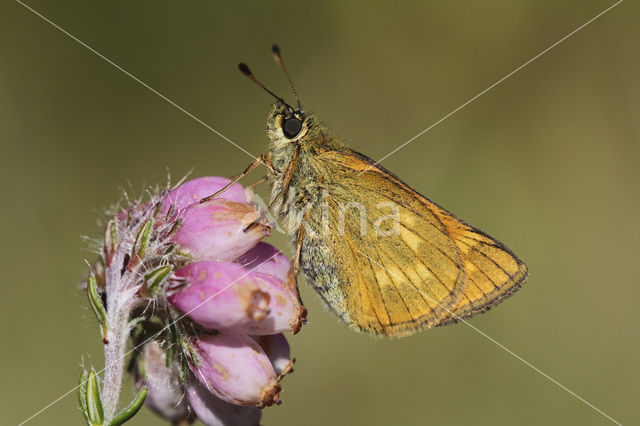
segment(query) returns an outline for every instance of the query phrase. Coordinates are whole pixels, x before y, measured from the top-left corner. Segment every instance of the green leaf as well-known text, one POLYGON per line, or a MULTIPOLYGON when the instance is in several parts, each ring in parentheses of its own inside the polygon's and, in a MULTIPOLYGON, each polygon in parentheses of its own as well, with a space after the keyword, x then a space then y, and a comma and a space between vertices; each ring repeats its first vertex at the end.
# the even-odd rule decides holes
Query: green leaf
POLYGON ((175 243, 171 243, 170 245, 165 252, 165 254, 170 254, 175 249, 176 245, 175 243))
POLYGON ((150 295, 154 297, 157 293, 165 279, 172 271, 173 267, 170 265, 166 265, 158 268, 146 274, 144 278, 147 283, 150 295))
POLYGON ((136 237, 134 247, 133 246, 134 252, 139 258, 143 258, 147 248, 148 248, 149 240, 152 228, 153 219, 147 219, 142 225, 136 237))
POLYGON ((167 237, 172 235, 178 230, 182 223, 182 220, 180 219, 176 219, 171 228, 167 234, 167 237))
POLYGON ((107 323, 107 314, 100 295, 98 292, 97 283, 94 275, 92 274, 88 277, 87 286, 87 290, 89 302, 101 326, 102 340, 106 342, 108 326, 107 323))
POLYGON ((155 218, 161 209, 163 205, 163 201, 159 201, 156 205, 153 212, 152 217, 155 218))
POLYGON ((93 369, 88 375, 86 390, 86 403, 88 416, 90 424, 95 425, 104 425, 104 415, 97 375, 93 369))
POLYGON ((196 368, 197 367, 198 367, 200 363, 198 356, 195 350, 191 344, 183 340, 181 343, 184 350, 185 350, 189 353, 191 360, 196 368))
POLYGON ((81 410, 83 414, 88 425, 91 425, 89 418, 87 407, 87 401, 86 397, 87 393, 87 382, 89 374, 84 368, 79 380, 78 393, 78 398, 81 410))
POLYGON ((111 263, 112 258, 117 242, 117 227, 115 218, 111 217, 107 223, 104 236, 104 254, 107 265, 111 263))
POLYGON ((118 414, 116 415, 114 419, 109 422, 108 426, 118 426, 124 423, 132 418, 139 410, 142 406, 147 395, 148 391, 147 387, 143 386, 130 404, 118 414))
POLYGON ((173 217, 173 216, 175 212, 175 204, 171 203, 173 204, 170 204, 168 211, 165 217, 168 219, 169 218, 173 217))
POLYGON ((147 318, 145 317, 136 317, 129 321, 129 328, 132 329, 136 327, 137 325, 143 321, 147 320, 147 318))
POLYGON ((109 227, 111 243, 111 249, 114 250, 117 239, 117 223, 118 222, 114 221, 112 222, 111 222, 109 227))

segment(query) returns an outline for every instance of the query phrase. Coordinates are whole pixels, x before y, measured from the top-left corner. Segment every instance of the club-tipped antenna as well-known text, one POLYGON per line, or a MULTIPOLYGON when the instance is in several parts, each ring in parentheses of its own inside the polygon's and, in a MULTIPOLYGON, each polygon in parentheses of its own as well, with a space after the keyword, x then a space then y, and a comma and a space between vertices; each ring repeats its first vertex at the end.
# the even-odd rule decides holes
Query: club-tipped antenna
POLYGON ((272 52, 276 61, 281 69, 285 75, 289 85, 297 101, 298 111, 302 111, 301 103, 294 85, 290 76, 285 67, 281 56, 279 47, 275 43, 272 46, 272 52))
POLYGON ((239 70, 246 76, 264 90, 269 94, 293 110, 293 108, 288 104, 280 97, 264 86, 253 74, 249 68, 245 63, 240 63, 238 66, 239 70))

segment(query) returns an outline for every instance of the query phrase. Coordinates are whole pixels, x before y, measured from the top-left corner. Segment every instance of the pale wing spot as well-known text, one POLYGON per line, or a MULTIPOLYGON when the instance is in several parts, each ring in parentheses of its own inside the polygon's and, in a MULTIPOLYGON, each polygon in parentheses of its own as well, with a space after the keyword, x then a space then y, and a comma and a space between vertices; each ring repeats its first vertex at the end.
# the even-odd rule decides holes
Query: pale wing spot
POLYGON ((361 307, 363 317, 368 318, 371 323, 379 322, 378 317, 374 309, 369 295, 368 290, 361 275, 358 272, 358 290, 360 294, 360 309, 361 307))
POLYGON ((421 278, 419 274, 412 267, 408 267, 404 272, 407 277, 408 277, 410 282, 417 288, 419 288, 421 292, 425 298, 427 304, 431 310, 435 310, 438 306, 438 303, 436 303, 436 296, 421 282, 421 278))
MULTIPOLYGON (((451 290, 456 282, 460 273, 460 266, 451 257, 443 252, 436 242, 432 242, 411 231, 403 226, 401 229, 401 238, 405 243, 414 253, 418 258, 425 259, 428 257, 429 263, 429 267, 438 280, 451 284, 451 290)), ((446 284, 443 285, 448 288, 446 284)))
POLYGON ((471 251, 467 256, 467 260, 480 270, 486 277, 490 281, 501 285, 510 279, 509 275, 503 270, 500 266, 496 265, 495 261, 487 257, 483 253, 476 251, 471 251))
POLYGON ((469 273, 467 277, 467 284, 465 288, 464 294, 472 301, 485 297, 485 293, 487 293, 491 290, 486 291, 486 292, 482 290, 480 284, 479 286, 479 281, 476 276, 475 277, 473 273, 469 273))
POLYGON ((383 300, 379 292, 369 287, 374 286, 371 266, 366 265, 371 263, 368 259, 358 256, 354 244, 348 236, 344 236, 351 253, 350 259, 352 263, 353 271, 355 272, 359 286, 358 291, 361 297, 359 301, 354 297, 348 297, 347 304, 350 314, 356 322, 364 329, 377 329, 381 326, 386 326, 390 324, 390 320, 385 308, 383 300), (365 305, 365 298, 367 302, 368 306, 365 305), (356 314, 359 310, 360 316, 356 314))
POLYGON ((400 219, 402 224, 411 228, 415 227, 416 223, 415 219, 417 215, 413 214, 408 214, 405 209, 401 210, 401 217, 400 219))
POLYGON ((466 266, 467 276, 472 280, 475 285, 483 294, 487 294, 493 291, 497 288, 493 282, 484 275, 484 274, 473 262, 467 261, 466 266))
POLYGON ((378 267, 375 272, 376 280, 384 299, 391 322, 392 323, 402 323, 410 321, 411 319, 407 306, 395 287, 388 274, 382 267, 378 267))
POLYGON ((431 291, 434 295, 437 300, 443 300, 449 296, 450 292, 443 283, 428 270, 426 266, 422 263, 416 260, 415 265, 415 269, 417 273, 421 278, 423 285, 420 287, 428 286, 431 291))
POLYGON ((420 253, 420 247, 422 240, 415 234, 411 232, 404 226, 400 228, 400 235, 402 239, 407 245, 414 253, 420 253))
POLYGON ((404 300, 409 302, 407 304, 410 313, 413 319, 417 319, 430 312, 431 310, 426 302, 424 297, 416 287, 410 283, 409 279, 405 275, 397 266, 394 265, 386 268, 388 269, 391 279, 398 290, 402 295, 404 300))
POLYGON ((392 321, 389 314, 389 310, 386 305, 386 301, 382 289, 378 284, 375 275, 375 270, 376 268, 369 259, 363 258, 363 261, 368 263, 368 265, 363 265, 363 270, 367 273, 363 275, 363 281, 367 288, 369 296, 374 298, 373 309, 375 310, 379 323, 384 326, 389 325, 392 321))

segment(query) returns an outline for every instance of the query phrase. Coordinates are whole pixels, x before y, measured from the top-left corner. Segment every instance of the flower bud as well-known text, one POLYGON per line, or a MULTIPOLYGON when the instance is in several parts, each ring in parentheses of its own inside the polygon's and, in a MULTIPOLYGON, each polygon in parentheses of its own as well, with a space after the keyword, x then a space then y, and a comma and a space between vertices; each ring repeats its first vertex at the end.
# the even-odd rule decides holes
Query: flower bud
POLYGON ((276 277, 248 270, 235 263, 206 261, 189 264, 176 272, 176 277, 184 279, 185 285, 171 293, 168 298, 169 302, 205 328, 220 330, 232 330, 252 335, 266 335, 289 331, 298 332, 303 321, 304 309, 299 302, 296 293, 276 277))
POLYGON ((198 323, 207 328, 218 330, 240 328, 248 324, 263 320, 267 314, 270 300, 270 295, 260 289, 258 285, 253 280, 247 270, 233 263, 206 261, 189 264, 176 272, 176 277, 182 278, 186 281, 186 285, 168 296, 168 301, 198 323))
MULTIPOLYGON (((161 213, 166 214, 173 205, 173 212, 179 213, 191 204, 197 204, 202 199, 212 195, 226 186, 231 180, 226 178, 211 176, 209 177, 202 177, 193 179, 186 182, 170 192, 164 197, 161 213)), ((251 198, 249 193, 240 184, 235 183, 214 199, 220 198, 242 203, 248 202, 251 198)))
POLYGON ((165 419, 176 423, 185 419, 189 416, 188 406, 184 398, 184 392, 180 383, 176 364, 167 365, 166 354, 156 340, 151 340, 144 345, 136 361, 134 373, 137 387, 147 386, 148 392, 144 403, 153 411, 161 417, 165 419))
POLYGON ((190 341, 196 358, 189 363, 192 372, 205 388, 222 400, 231 404, 265 406, 272 405, 278 401, 278 395, 281 388, 279 384, 274 370, 268 358, 258 343, 250 337, 243 334, 229 332, 216 335, 202 335, 190 341))
POLYGON ((246 269, 275 276, 285 283, 288 279, 288 274, 291 268, 290 263, 286 256, 270 244, 263 242, 259 242, 258 244, 238 258, 235 262, 243 265, 246 269))
POLYGON ((261 414, 261 410, 254 406, 243 406, 226 403, 212 394, 196 380, 191 380, 186 387, 186 394, 190 405, 198 418, 203 423, 208 426, 255 426, 259 425, 261 414))
POLYGON ((292 371, 294 361, 290 357, 290 347, 287 340, 283 334, 272 334, 274 335, 254 336, 254 339, 258 342, 265 352, 272 364, 277 375, 282 376, 287 374, 292 371))
POLYGON ((249 335, 266 335, 280 333, 286 331, 291 331, 296 334, 300 329, 303 322, 306 318, 306 309, 301 305, 298 297, 296 291, 290 288, 286 283, 271 275, 254 272, 250 275, 257 284, 260 289, 270 295, 269 312, 267 316, 261 321, 248 324, 241 329, 249 335))
POLYGON ((235 259, 243 253, 255 246, 258 241, 270 234, 270 228, 263 223, 253 223, 260 218, 260 212, 250 204, 230 201, 223 199, 215 199, 202 204, 192 204, 183 211, 181 217, 181 225, 173 236, 173 240, 178 243, 182 250, 188 254, 195 260, 217 260, 230 261, 235 259))

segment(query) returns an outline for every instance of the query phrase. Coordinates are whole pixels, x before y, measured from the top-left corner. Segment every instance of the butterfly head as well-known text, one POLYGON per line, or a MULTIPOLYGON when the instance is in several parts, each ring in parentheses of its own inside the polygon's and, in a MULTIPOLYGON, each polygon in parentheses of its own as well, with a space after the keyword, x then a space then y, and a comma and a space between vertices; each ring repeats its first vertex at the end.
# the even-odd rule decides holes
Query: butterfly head
POLYGON ((294 108, 278 99, 272 106, 267 118, 267 133, 272 142, 276 145, 282 145, 299 141, 307 134, 312 126, 313 120, 312 116, 294 108))

